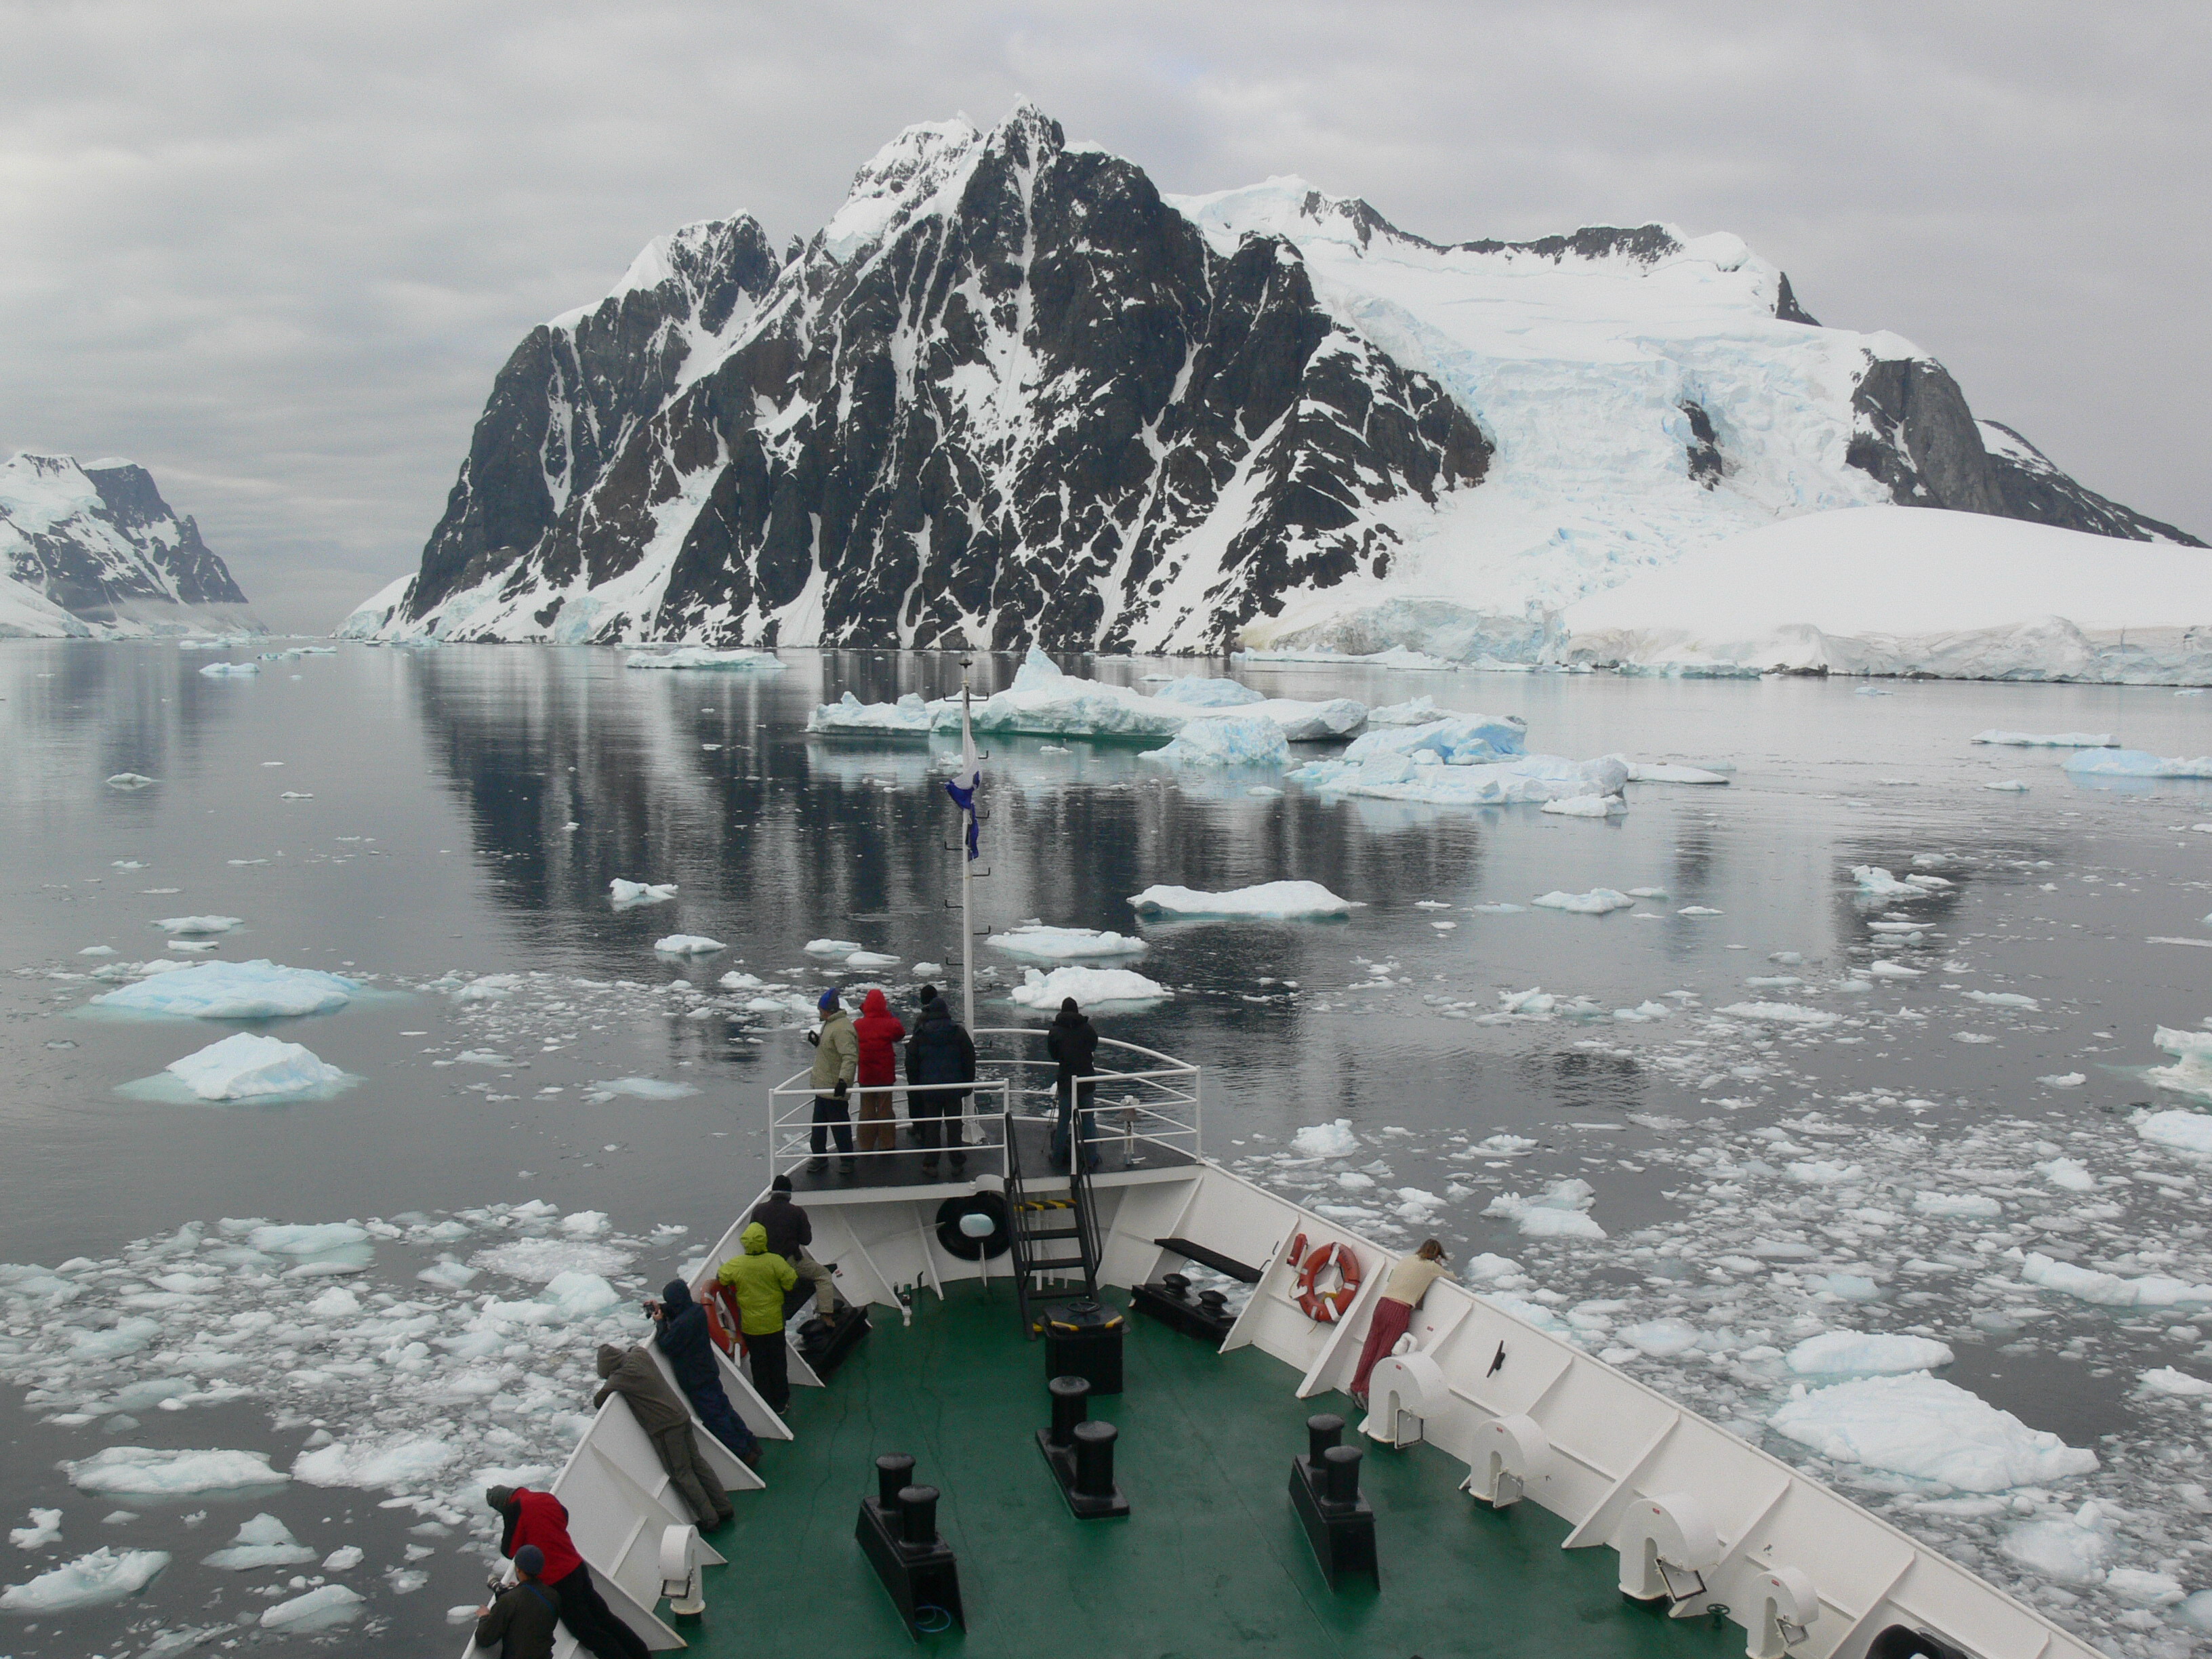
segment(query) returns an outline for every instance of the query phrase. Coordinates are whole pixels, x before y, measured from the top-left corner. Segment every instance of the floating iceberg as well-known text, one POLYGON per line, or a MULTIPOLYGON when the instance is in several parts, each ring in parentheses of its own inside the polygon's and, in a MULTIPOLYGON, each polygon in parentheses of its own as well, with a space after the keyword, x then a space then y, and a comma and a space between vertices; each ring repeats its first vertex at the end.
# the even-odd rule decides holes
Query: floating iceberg
POLYGON ((260 1615, 259 1626, 265 1630, 304 1632, 335 1628, 358 1617, 365 1598, 343 1584, 328 1583, 269 1607, 260 1615))
POLYGON ((198 672, 202 676, 214 678, 240 678, 258 676, 259 670, 258 663, 249 662, 240 663, 222 662, 208 664, 199 668, 198 672))
POLYGON ((1812 1028, 1832 1024, 1839 1018, 1839 1015, 1798 1004, 1760 1001, 1757 1002, 1741 1002, 1723 1006, 1715 1011, 1726 1017, 1765 1023, 1812 1028))
POLYGON ((1632 908, 1634 901, 1625 894, 1611 889, 1596 888, 1583 893, 1574 894, 1555 890, 1531 900, 1532 906, 1583 915, 1602 915, 1616 909, 1632 908))
POLYGON ((1341 1118, 1300 1128, 1292 1136, 1289 1144, 1291 1152, 1303 1157, 1335 1158, 1348 1157, 1358 1148, 1359 1142, 1352 1129, 1350 1118, 1341 1118))
POLYGON ((1825 1456, 1948 1485, 1965 1492, 1993 1492, 2027 1485, 2043 1486, 2099 1468, 2094 1452, 2067 1446, 2053 1433, 2029 1429, 2012 1414, 1996 1408, 1969 1391, 1923 1372, 1870 1377, 1815 1390, 1785 1403, 1767 1419, 1773 1429, 1825 1456))
POLYGON ((1205 768, 1260 765, 1279 772, 1288 766, 1291 757, 1283 727, 1269 718, 1252 711, 1193 720, 1185 724, 1177 736, 1163 748, 1146 752, 1139 757, 1146 763, 1168 766, 1205 768))
POLYGON ((1522 755, 1525 750, 1526 722, 1519 717, 1475 714, 1448 714, 1416 725, 1394 725, 1383 730, 1370 731, 1353 741, 1342 757, 1345 762, 1360 764, 1390 757, 1410 757, 1426 752, 1446 763, 1462 765, 1496 761, 1522 755))
POLYGON ((1011 989, 1012 1000, 1026 1007, 1056 1011, 1064 999, 1072 997, 1081 1006, 1144 1003, 1168 999, 1173 994, 1168 988, 1131 969, 1066 966, 1045 972, 1034 969, 1025 970, 1024 984, 1011 989))
POLYGON ((1590 794, 1555 799, 1546 801, 1540 810, 1547 814, 1601 819, 1625 815, 1627 811, 1626 804, 1621 796, 1590 794))
POLYGON ((855 951, 845 957, 843 966, 854 969, 880 969, 896 965, 901 959, 895 955, 861 949, 855 951))
POLYGON ((672 883, 658 884, 635 882, 622 878, 614 878, 610 881, 611 901, 615 907, 623 908, 671 901, 678 890, 678 884, 672 883))
POLYGON ((1249 664, 1304 664, 1360 665, 1418 672, 1455 672, 1462 664, 1401 646, 1364 654, 1345 653, 1326 647, 1299 649, 1251 649, 1232 653, 1232 661, 1249 664))
MULTIPOLYGON (((975 704, 971 718, 975 731, 1037 735, 1079 735, 1097 738, 1142 738, 1175 736, 1188 717, 1187 708, 1146 696, 1139 690, 1066 675, 1040 648, 1032 646, 1011 688, 975 704)), ((957 700, 947 700, 934 708, 934 719, 945 729, 957 731, 961 714, 957 700)))
POLYGON ((100 1496, 167 1496, 283 1485, 289 1477, 270 1467, 263 1454, 235 1450, 158 1449, 129 1446, 109 1446, 87 1459, 63 1462, 73 1485, 82 1491, 100 1496))
POLYGON ((166 933, 189 936, 217 934, 231 931, 242 925, 242 919, 230 916, 210 915, 206 915, 174 917, 155 921, 150 925, 166 933))
POLYGON ((325 1091, 352 1080, 345 1071, 325 1062, 302 1045, 240 1031, 170 1063, 164 1070, 184 1084, 199 1100, 217 1101, 287 1097, 325 1091))
POLYGON ((105 781, 108 787, 123 791, 135 791, 152 785, 159 781, 146 775, 130 772, 125 772, 109 776, 105 781))
POLYGON ((1731 779, 1718 771, 1684 764, 1631 762, 1627 762, 1629 781, 1727 786, 1731 779))
MULTIPOLYGON (((1339 698, 1313 702, 1288 699, 1270 699, 1242 707, 1237 713, 1275 723, 1288 742, 1326 741, 1346 737, 1368 721, 1368 707, 1352 699, 1339 698)), ((1204 716, 1194 715, 1194 721, 1204 716)))
POLYGON ((2167 779, 2212 779, 2212 755, 2195 757, 2160 757, 2147 751, 2115 748, 2080 750, 2063 762, 2060 769, 2077 776, 2167 779))
POLYGON ((2022 1262, 2021 1272, 2023 1282, 2097 1304, 2121 1308, 2212 1307, 2212 1285, 2195 1285, 2164 1275, 2150 1274, 2131 1279, 2053 1259, 2039 1252, 2028 1252, 2022 1262))
POLYGON ((1219 893, 1158 884, 1129 898, 1128 902, 1141 915, 1200 917, 1250 916, 1279 920, 1342 917, 1363 902, 1340 898, 1317 882, 1284 879, 1219 893))
POLYGON ((865 948, 860 942, 824 938, 809 941, 801 948, 810 955, 847 957, 865 948))
POLYGON ((300 1545, 280 1518, 261 1512, 240 1525, 231 1545, 204 1558, 204 1565, 234 1572, 302 1564, 318 1558, 319 1551, 300 1545))
POLYGON ((672 934, 657 940, 653 947, 657 953, 674 955, 702 955, 717 953, 729 948, 724 944, 702 936, 684 934, 672 934))
POLYGON ((1033 922, 988 936, 985 943, 1010 955, 1041 961, 1073 960, 1142 954, 1150 947, 1140 939, 1115 932, 1054 927, 1033 922))
POLYGON ((625 1096, 635 1098, 665 1101, 690 1097, 699 1093, 698 1088, 691 1085, 642 1077, 630 1076, 611 1080, 596 1081, 592 1087, 601 1096, 625 1096))
POLYGON ((60 1540, 62 1511, 59 1508, 43 1509, 34 1507, 29 1510, 30 1527, 10 1529, 8 1535, 9 1542, 18 1548, 28 1551, 41 1549, 60 1540))
POLYGON ((116 1601, 137 1594, 170 1563, 171 1556, 160 1551, 128 1550, 120 1552, 103 1547, 0 1592, 0 1608, 18 1614, 55 1614, 116 1601))
POLYGON ((1370 731, 1352 742, 1340 759, 1310 762, 1290 775, 1321 792, 1443 805, 1537 804, 1553 799, 1618 794, 1628 780, 1629 768, 1619 755, 1585 761, 1522 753, 1526 724, 1516 718, 1471 714, 1413 726, 1370 731))
POLYGON ((877 734, 927 736, 932 729, 933 709, 918 694, 907 694, 893 703, 863 704, 854 694, 847 691, 837 704, 817 708, 809 716, 806 729, 810 733, 877 734))
POLYGON ((341 1439, 300 1453, 291 1468, 291 1478, 310 1486, 372 1489, 415 1485, 447 1466, 456 1455, 453 1448, 442 1441, 423 1436, 398 1435, 351 1443, 341 1439))
POLYGON ((787 667, 772 651, 744 648, 719 649, 693 646, 658 653, 635 652, 626 659, 626 667, 635 670, 711 670, 754 672, 781 672, 787 667))
POLYGON ((1175 679, 1159 687, 1152 694, 1157 699, 1188 707, 1213 708, 1230 708, 1267 701, 1264 693, 1231 679, 1194 676, 1175 679))
MULTIPOLYGON (((2154 1045, 2177 1058, 2174 1066, 2148 1068, 2144 1076, 2157 1086, 2212 1100, 2212 1030, 2188 1030, 2159 1027, 2154 1030, 2154 1045)), ((2154 1115, 2163 1121, 2155 1133, 2138 1119, 2138 1130, 2147 1137, 2187 1150, 2212 1152, 2212 1138, 2200 1134, 2182 1119, 2191 1119, 2212 1130, 2212 1119, 2191 1114, 2171 1112, 2154 1115)))
POLYGON ((1439 708, 1433 696, 1424 695, 1400 703, 1369 708, 1367 719, 1370 728, 1396 727, 1432 724, 1443 720, 1462 718, 1456 712, 1439 708))
POLYGON ((2091 734, 2077 732, 2046 733, 2043 734, 2003 731, 1992 728, 1975 734, 1969 741, 1974 744, 2014 746, 2089 748, 2111 748, 2116 741, 2111 734, 2091 734))
POLYGON ((204 1018, 258 1018, 301 1016, 332 1012, 344 1006, 360 987, 356 981, 325 972, 280 966, 264 958, 240 963, 206 962, 162 973, 91 1000, 102 1007, 204 1018))
POLYGON ((1786 1356, 1790 1370, 1802 1376, 1881 1375, 1927 1371, 1954 1363, 1954 1351, 1941 1341, 1918 1336, 1835 1330, 1799 1342, 1786 1356))
POLYGON ((1851 873, 1860 896, 1868 898, 1895 901, 1920 899, 1928 896, 1932 889, 1908 881, 1898 881, 1888 869, 1878 866, 1863 865, 1852 866, 1851 873))
POLYGON ((1984 1220, 1995 1219, 2002 1215, 2002 1206, 1997 1199, 1983 1194, 1951 1194, 1923 1189, 1914 1194, 1912 1207, 1917 1213, 1943 1218, 1984 1220))
POLYGON ((1539 1198, 1526 1198, 1516 1193, 1504 1193, 1492 1200, 1482 1213, 1513 1220, 1520 1232, 1528 1237, 1602 1240, 1608 1236, 1587 1212, 1594 1203, 1595 1189, 1585 1181, 1571 1178, 1560 1181, 1539 1198))

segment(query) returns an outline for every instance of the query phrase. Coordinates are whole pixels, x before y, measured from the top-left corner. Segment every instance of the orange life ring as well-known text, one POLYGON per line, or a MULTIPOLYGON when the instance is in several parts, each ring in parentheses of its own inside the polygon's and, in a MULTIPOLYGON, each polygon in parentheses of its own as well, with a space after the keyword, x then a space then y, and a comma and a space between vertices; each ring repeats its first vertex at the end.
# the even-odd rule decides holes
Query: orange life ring
POLYGON ((1298 1233, 1291 1243, 1286 1256, 1287 1262, 1294 1267, 1301 1264, 1307 1248, 1307 1238, 1304 1233, 1298 1233))
POLYGON ((1302 1310, 1317 1323, 1338 1322, 1358 1294, 1362 1280, 1362 1270, 1355 1254, 1344 1243, 1332 1243, 1323 1245, 1305 1258, 1297 1282, 1297 1300, 1302 1310), (1340 1281, 1334 1290, 1318 1289, 1318 1281, 1322 1272, 1333 1265, 1337 1270, 1340 1281))
POLYGON ((733 1297, 727 1287, 716 1284, 705 1293, 702 1301, 711 1340, 724 1354, 734 1357, 739 1352, 738 1334, 741 1328, 733 1297))

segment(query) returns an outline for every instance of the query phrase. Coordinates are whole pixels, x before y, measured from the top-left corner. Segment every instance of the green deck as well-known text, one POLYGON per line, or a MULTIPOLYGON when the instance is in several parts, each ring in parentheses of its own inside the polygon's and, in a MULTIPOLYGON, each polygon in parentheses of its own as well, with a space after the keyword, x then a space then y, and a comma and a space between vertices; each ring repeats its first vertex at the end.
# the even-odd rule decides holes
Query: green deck
POLYGON ((1128 1520, 1078 1522, 1069 1514, 1033 1437, 1049 1418, 1042 1346, 1020 1338, 1006 1282, 919 1297, 911 1329, 885 1313, 826 1389, 797 1389, 790 1416, 797 1441, 766 1443, 768 1492, 737 1497, 737 1521, 712 1538, 732 1564, 707 1574, 707 1614, 682 1625, 696 1654, 846 1659, 944 1651, 989 1659, 1217 1659, 1220 1656, 1543 1656, 1547 1659, 1716 1659, 1742 1653, 1741 1629, 1666 1620, 1620 1598, 1610 1549, 1560 1550, 1565 1523, 1528 1504, 1492 1513, 1455 1489, 1465 1467, 1431 1449, 1369 1449, 1362 1482, 1377 1512, 1382 1583, 1329 1591, 1286 1497, 1290 1468, 1311 1410, 1349 1408, 1343 1398, 1298 1401, 1289 1368, 1252 1348, 1218 1356, 1203 1343, 1133 1316, 1126 1347, 1127 1392, 1095 1401, 1093 1414, 1119 1426, 1116 1476, 1133 1510, 1128 1520), (874 1456, 892 1451, 916 1456, 916 1479, 941 1487, 940 1529, 957 1552, 969 1629, 912 1641, 854 1539, 859 1500, 874 1487, 874 1456))

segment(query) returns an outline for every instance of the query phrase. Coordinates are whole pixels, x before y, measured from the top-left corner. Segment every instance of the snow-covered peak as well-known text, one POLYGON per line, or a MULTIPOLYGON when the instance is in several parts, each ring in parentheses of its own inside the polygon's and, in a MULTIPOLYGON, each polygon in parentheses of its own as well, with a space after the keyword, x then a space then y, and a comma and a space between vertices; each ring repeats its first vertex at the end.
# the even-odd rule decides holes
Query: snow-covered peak
POLYGON ((1274 175, 1259 184, 1201 195, 1165 197, 1165 200, 1200 228, 1220 252, 1231 252, 1247 234, 1277 235, 1303 245, 1309 240, 1336 244, 1358 253, 1377 237, 1423 248, 1435 246, 1397 229, 1364 200, 1328 196, 1298 174, 1274 175))
POLYGON ((881 242, 889 233, 968 174, 984 142, 984 135, 963 115, 944 122, 923 123, 907 127, 859 169, 845 202, 821 232, 821 249, 840 263, 881 242))
POLYGON ((19 453, 0 467, 0 516, 27 534, 40 534, 82 514, 97 511, 101 504, 99 490, 74 457, 26 451, 19 453))
POLYGON ((757 264, 769 246, 764 229, 750 213, 738 212, 723 218, 694 222, 647 242, 612 289, 602 298, 550 319, 553 328, 572 328, 610 301, 618 301, 629 294, 653 294, 672 282, 682 289, 677 308, 687 314, 697 313, 720 292, 732 270, 749 260, 757 264))
MULTIPOLYGON (((112 629, 181 624, 178 607, 206 605, 242 606, 246 600, 222 562, 201 541, 195 523, 173 513, 145 470, 130 460, 109 457, 86 466, 70 455, 25 451, 0 464, 0 574, 82 620, 112 629)), ((21 614, 2 633, 40 631, 21 614)), ((19 614, 24 606, 16 594, 8 608, 19 614)))

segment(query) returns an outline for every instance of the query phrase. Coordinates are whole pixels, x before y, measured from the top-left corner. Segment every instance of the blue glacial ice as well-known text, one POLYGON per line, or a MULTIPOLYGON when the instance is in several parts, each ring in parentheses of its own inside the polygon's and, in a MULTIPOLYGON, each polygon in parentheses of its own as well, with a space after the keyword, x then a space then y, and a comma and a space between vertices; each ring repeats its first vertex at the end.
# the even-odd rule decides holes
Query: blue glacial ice
POLYGON ((2191 757, 2161 757, 2143 750, 2113 748, 2085 749, 2069 757, 2060 769, 2077 776, 2167 779, 2212 779, 2212 755, 2191 757))
POLYGON ((1170 767, 1212 768, 1257 766, 1279 772, 1289 764, 1291 756, 1282 726, 1258 713, 1237 712, 1189 720, 1169 744, 1139 757, 1144 763, 1170 767))
POLYGON ((333 1012, 344 1006, 361 987, 356 981, 325 972, 281 966, 265 958, 237 963, 208 962, 160 974, 94 998, 92 1004, 111 1009, 204 1018, 257 1018, 299 1016, 333 1012))

